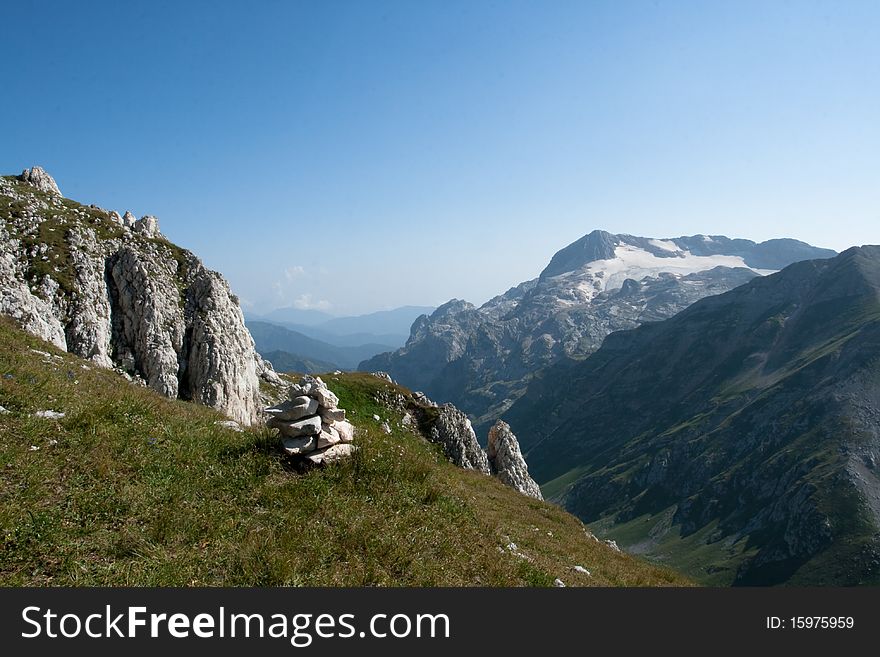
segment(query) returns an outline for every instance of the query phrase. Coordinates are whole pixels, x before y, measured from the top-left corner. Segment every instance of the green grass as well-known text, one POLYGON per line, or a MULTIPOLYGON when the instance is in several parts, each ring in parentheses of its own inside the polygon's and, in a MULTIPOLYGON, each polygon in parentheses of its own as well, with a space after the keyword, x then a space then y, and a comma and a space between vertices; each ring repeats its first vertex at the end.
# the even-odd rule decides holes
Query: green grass
POLYGON ((713 586, 728 586, 733 583, 740 563, 757 552, 756 547, 748 548, 746 537, 734 543, 725 539, 719 540, 713 535, 717 527, 717 521, 708 524, 692 534, 682 537, 680 527, 669 524, 674 507, 657 514, 643 515, 626 522, 615 524, 608 518, 593 524, 594 528, 604 537, 613 539, 623 548, 638 554, 644 555, 652 561, 690 574, 703 584, 713 586))
POLYGON ((547 586, 557 577, 570 585, 685 585, 690 582, 673 572, 615 552, 591 538, 579 520, 555 506, 524 497, 489 477, 447 464, 437 447, 399 424, 402 417, 377 400, 377 394, 409 394, 365 373, 324 377, 357 428, 357 456, 342 464, 300 473, 281 456, 276 437, 263 428, 238 433, 216 424, 225 418, 208 408, 166 399, 73 357, 21 332, 9 321, 0 317, 0 404, 11 412, 0 415, 0 585, 245 585, 432 585, 547 586), (37 410, 63 411, 66 417, 56 421, 33 416, 37 410), (383 434, 372 414, 392 422, 393 434, 383 434), (514 541, 523 557, 515 556, 504 547, 514 541), (573 571, 575 564, 589 569, 592 577, 573 571), (31 349, 56 354, 47 359, 31 349))

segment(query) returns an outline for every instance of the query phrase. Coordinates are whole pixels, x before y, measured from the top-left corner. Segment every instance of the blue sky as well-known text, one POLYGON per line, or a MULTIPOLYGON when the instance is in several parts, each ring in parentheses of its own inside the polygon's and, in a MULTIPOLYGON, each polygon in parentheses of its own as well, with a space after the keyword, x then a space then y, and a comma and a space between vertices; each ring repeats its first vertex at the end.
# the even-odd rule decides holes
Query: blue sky
POLYGON ((595 228, 658 237, 703 233, 762 239, 787 236, 838 249, 880 241, 880 3, 875 1, 601 2, 377 1, 254 2, 7 2, 2 13, 3 92, 0 114, 6 127, 0 147, 0 170, 11 173, 39 163, 54 175, 66 196, 104 207, 158 215, 164 233, 223 273, 254 311, 294 304, 346 315, 407 304, 439 304, 454 296, 479 303, 540 271, 555 251, 595 228))

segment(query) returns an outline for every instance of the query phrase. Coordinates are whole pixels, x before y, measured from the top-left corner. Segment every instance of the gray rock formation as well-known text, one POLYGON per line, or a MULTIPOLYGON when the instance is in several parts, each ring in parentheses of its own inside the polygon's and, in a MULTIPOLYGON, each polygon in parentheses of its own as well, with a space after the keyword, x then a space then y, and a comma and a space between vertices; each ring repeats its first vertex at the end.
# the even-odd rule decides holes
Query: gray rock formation
POLYGON ((127 211, 125 216, 62 199, 50 176, 36 166, 19 176, 0 179, 0 313, 14 318, 23 328, 58 347, 106 367, 115 367, 167 397, 186 399, 217 408, 239 423, 250 424, 259 419, 259 377, 280 381, 268 363, 259 361, 236 299, 222 276, 205 268, 194 255, 162 239, 155 216, 137 220, 127 211))
POLYGON ((528 472, 528 468, 520 449, 519 442, 506 422, 500 420, 489 430, 487 455, 491 471, 499 480, 525 495, 541 500, 543 499, 539 486, 531 477, 528 472))
MULTIPOLYGON (((0 254, 0 313, 14 319, 27 331, 63 350, 67 349, 64 327, 55 315, 52 303, 47 300, 54 296, 50 290, 43 295, 33 293, 25 281, 25 269, 13 251, 4 249, 0 254)), ((8 243, 8 233, 0 227, 0 239, 4 243, 8 243)))
POLYGON ((289 399, 264 410, 269 417, 267 426, 278 429, 285 453, 297 461, 313 465, 324 465, 338 461, 351 455, 356 448, 352 443, 354 436, 354 427, 344 419, 330 419, 344 417, 344 409, 337 408, 338 399, 320 378, 306 376, 290 388, 289 399))
POLYGON ((131 227, 133 231, 142 234, 147 237, 154 238, 160 235, 158 219, 151 215, 146 215, 140 219, 135 221, 131 227))
POLYGON ((54 179, 40 166, 35 166, 31 168, 23 170, 18 179, 34 187, 40 191, 49 194, 60 197, 61 193, 54 179))
POLYGON ((487 457, 478 442, 470 421, 464 413, 451 404, 445 404, 439 407, 439 414, 429 431, 429 440, 442 445, 446 457, 454 464, 463 468, 476 470, 491 475, 487 457))

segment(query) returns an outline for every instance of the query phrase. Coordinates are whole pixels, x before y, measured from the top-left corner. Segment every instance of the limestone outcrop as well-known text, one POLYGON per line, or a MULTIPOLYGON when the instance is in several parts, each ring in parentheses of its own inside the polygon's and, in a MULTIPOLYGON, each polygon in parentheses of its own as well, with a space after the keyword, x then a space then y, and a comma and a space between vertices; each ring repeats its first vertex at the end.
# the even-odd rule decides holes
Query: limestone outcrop
POLYGON ((447 458, 456 465, 463 468, 476 470, 487 474, 491 474, 488 460, 486 454, 479 444, 472 426, 471 422, 464 413, 451 404, 445 404, 438 407, 439 414, 429 431, 429 440, 441 445, 447 458))
POLYGON ((528 472, 528 467, 521 452, 518 440, 507 423, 500 420, 489 430, 488 439, 487 456, 492 473, 501 481, 525 495, 538 499, 543 501, 543 496, 538 485, 531 477, 528 472))
POLYGON ((0 178, 0 313, 14 318, 24 329, 62 349, 106 367, 113 367, 168 397, 186 399, 219 409, 241 425, 260 421, 260 378, 276 385, 280 382, 269 364, 258 358, 237 300, 222 276, 206 268, 197 257, 162 238, 157 217, 147 215, 138 220, 127 210, 124 215, 62 198, 53 178, 38 166, 15 177, 0 178))
POLYGON ((41 166, 35 166, 31 168, 23 170, 18 179, 34 187, 40 191, 49 194, 60 197, 61 193, 54 179, 41 166))

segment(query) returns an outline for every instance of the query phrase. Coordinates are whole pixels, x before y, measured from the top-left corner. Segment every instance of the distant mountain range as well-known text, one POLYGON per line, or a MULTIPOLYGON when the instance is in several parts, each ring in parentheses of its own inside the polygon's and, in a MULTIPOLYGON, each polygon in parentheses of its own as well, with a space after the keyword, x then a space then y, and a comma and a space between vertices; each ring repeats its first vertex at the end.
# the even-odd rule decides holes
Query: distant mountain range
POLYGON ((398 348, 404 344, 413 321, 421 315, 433 312, 434 307, 406 306, 400 308, 358 316, 334 317, 320 311, 283 308, 264 315, 246 314, 246 323, 255 340, 257 351, 280 371, 321 372, 338 369, 345 370, 355 369, 358 363, 379 353, 398 348))
POLYGON ((472 416, 482 429, 503 414, 523 393, 532 376, 561 359, 582 359, 597 349, 609 332, 636 327, 643 322, 667 319, 703 297, 722 293, 802 259, 833 257, 836 252, 787 238, 758 243, 747 240, 701 235, 663 240, 593 231, 556 253, 539 277, 516 286, 478 308, 464 301, 452 300, 413 324, 410 338, 402 348, 370 358, 358 366, 364 371, 384 370, 409 388, 426 392, 432 399, 451 402, 472 416))
POLYGON ((600 349, 583 361, 562 361, 544 370, 504 416, 519 437, 532 473, 546 494, 633 553, 646 554, 713 584, 880 584, 880 266, 880 246, 851 249, 832 259, 798 262, 775 274, 755 279, 727 293, 703 299, 668 320, 609 335, 600 349))

